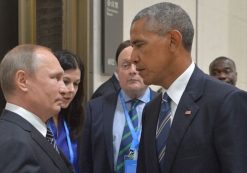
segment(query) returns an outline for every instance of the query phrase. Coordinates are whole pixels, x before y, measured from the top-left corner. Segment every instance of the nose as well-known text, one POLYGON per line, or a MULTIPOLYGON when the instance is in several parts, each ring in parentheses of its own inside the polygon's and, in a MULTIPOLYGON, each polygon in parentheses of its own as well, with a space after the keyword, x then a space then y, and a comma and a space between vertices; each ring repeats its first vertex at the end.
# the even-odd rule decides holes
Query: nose
POLYGON ((219 73, 220 74, 216 77, 220 80, 224 80, 228 77, 227 76, 224 72, 223 72, 219 73))
POLYGON ((75 92, 75 88, 72 82, 71 84, 67 85, 67 88, 69 92, 75 92))
POLYGON ((133 48, 131 55, 131 61, 133 64, 137 64, 138 60, 137 51, 136 53, 135 48, 133 48))
POLYGON ((62 93, 62 95, 68 92, 68 89, 62 80, 60 82, 59 91, 61 95, 62 93))
POLYGON ((136 74, 137 73, 136 66, 135 64, 131 63, 130 70, 131 75, 132 74, 136 74))

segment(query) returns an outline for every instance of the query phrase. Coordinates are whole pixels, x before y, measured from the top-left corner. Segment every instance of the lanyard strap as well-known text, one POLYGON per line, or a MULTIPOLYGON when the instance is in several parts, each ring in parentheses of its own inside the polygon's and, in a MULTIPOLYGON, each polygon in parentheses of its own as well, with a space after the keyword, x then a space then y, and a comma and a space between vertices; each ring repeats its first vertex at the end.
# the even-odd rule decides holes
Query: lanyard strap
MULTIPOLYGON (((72 147, 72 143, 70 137, 68 127, 66 122, 64 121, 66 120, 62 120, 65 130, 66 138, 68 146, 69 154, 70 158, 69 159, 72 164, 74 163, 75 157, 72 147)), ((58 134, 58 129, 56 130, 56 128, 52 121, 48 121, 48 125, 51 130, 53 134, 54 137, 54 133, 55 129, 57 132, 58 134)))
POLYGON ((73 165, 75 158, 75 157, 72 147, 72 142, 71 141, 69 132, 67 124, 64 119, 63 122, 65 129, 67 141, 69 151, 70 157, 70 161, 73 165))
POLYGON ((124 100, 124 98, 121 90, 120 95, 120 100, 123 107, 124 113, 127 123, 127 124, 129 128, 133 139, 131 145, 130 150, 134 151, 137 150, 137 149, 139 145, 139 136, 141 132, 141 127, 137 129, 137 130, 136 132, 133 126, 132 122, 129 115, 127 106, 124 100))

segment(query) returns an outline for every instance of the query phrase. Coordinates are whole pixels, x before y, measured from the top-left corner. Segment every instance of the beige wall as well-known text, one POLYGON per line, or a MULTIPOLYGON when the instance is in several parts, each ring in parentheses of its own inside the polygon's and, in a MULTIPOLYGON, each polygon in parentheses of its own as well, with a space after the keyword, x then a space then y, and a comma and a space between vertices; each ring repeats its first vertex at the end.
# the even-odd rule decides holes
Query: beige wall
POLYGON ((247 61, 247 0, 234 0, 236 1, 228 0, 208 0, 206 1, 199 1, 198 8, 198 60, 197 64, 204 70, 204 72, 208 73, 208 67, 210 63, 215 57, 223 55, 231 58, 235 61, 237 68, 238 73, 238 77, 237 86, 242 89, 247 90, 247 67, 246 69, 247 61))
MULTIPOLYGON (((195 27, 196 33, 192 51, 192 55, 193 59, 204 72, 208 74, 208 68, 209 64, 215 57, 223 55, 232 58, 236 63, 238 74, 238 79, 237 86, 242 89, 247 90, 247 68, 245 67, 247 64, 247 0, 209 0, 205 1, 195 0, 174 0, 169 2, 176 3, 183 7, 189 14, 195 27)), ((93 69, 94 77, 94 90, 104 81, 110 77, 102 75, 100 69, 100 55, 96 51, 101 46, 98 42, 100 33, 100 24, 99 20, 100 10, 99 0, 94 0, 94 10, 98 10, 94 14, 94 34, 97 39, 93 45, 96 56, 94 56, 94 71, 93 69)), ((162 2, 159 0, 124 0, 124 22, 123 20, 124 31, 123 35, 125 39, 129 39, 129 34, 130 24, 135 14, 140 10, 152 4, 162 2)))

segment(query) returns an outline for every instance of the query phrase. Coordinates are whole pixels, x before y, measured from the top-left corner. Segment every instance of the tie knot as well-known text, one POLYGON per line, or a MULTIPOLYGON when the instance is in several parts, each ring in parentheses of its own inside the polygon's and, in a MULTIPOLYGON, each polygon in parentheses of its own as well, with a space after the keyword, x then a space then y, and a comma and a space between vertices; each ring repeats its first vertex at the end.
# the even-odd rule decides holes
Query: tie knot
POLYGON ((137 108, 136 107, 141 101, 138 99, 134 99, 130 101, 131 105, 131 109, 137 108))
POLYGON ((46 137, 49 141, 53 139, 54 137, 49 127, 47 127, 47 132, 46 137))
POLYGON ((162 98, 162 102, 167 102, 168 104, 171 100, 171 99, 168 95, 167 93, 164 93, 162 98))

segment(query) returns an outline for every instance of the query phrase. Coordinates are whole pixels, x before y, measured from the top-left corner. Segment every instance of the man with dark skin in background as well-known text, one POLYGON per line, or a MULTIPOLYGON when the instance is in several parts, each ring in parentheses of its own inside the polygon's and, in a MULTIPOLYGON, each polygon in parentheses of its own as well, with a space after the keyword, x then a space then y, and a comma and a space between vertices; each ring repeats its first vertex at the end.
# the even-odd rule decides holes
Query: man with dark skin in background
POLYGON ((237 78, 237 74, 236 67, 234 61, 229 58, 223 56, 219 56, 221 57, 218 57, 212 61, 209 67, 209 72, 210 76, 212 76, 220 80, 230 84, 234 86, 236 85, 237 78))

